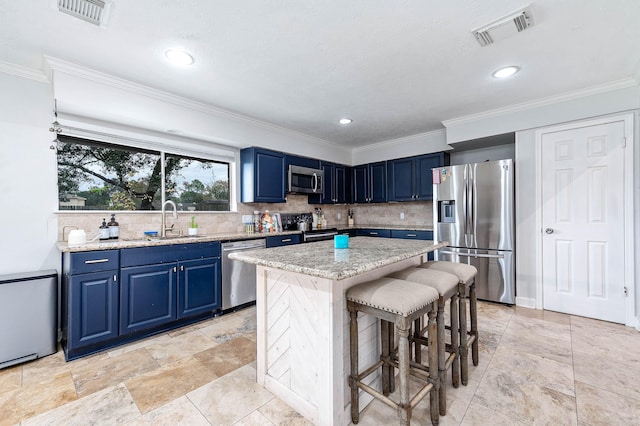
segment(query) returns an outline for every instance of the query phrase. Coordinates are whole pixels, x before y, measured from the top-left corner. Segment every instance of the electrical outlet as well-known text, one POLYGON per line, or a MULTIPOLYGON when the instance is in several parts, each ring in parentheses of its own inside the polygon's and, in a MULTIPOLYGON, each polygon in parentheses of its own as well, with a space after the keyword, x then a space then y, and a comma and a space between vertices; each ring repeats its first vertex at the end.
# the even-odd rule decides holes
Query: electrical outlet
POLYGON ((340 220, 341 218, 341 213, 337 213, 337 219, 340 220))
POLYGON ((401 212, 400 214, 400 218, 402 221, 405 217, 405 216, 404 212, 401 212))
POLYGON ((253 221, 253 219, 251 215, 242 215, 242 223, 252 223, 253 221))

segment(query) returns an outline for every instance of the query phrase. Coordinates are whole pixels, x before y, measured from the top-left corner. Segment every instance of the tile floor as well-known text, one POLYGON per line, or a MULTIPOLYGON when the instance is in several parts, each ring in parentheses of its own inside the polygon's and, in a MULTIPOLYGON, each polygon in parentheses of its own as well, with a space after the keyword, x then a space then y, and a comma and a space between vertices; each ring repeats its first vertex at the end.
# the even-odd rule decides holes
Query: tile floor
MULTIPOLYGON (((235 313, 219 317, 75 361, 65 362, 62 352, 31 362, 0 370, 0 425, 112 425, 304 425, 309 423, 272 394, 255 383, 255 306, 235 313)), ((640 333, 624 326, 573 316, 479 302, 479 317, 481 338, 479 367, 470 367, 470 384, 454 389, 449 386, 447 415, 441 418, 440 425, 640 425, 640 333)), ((393 411, 375 400, 361 415, 360 425, 387 425, 396 423, 393 411)), ((428 397, 414 410, 412 424, 429 425, 428 397)))

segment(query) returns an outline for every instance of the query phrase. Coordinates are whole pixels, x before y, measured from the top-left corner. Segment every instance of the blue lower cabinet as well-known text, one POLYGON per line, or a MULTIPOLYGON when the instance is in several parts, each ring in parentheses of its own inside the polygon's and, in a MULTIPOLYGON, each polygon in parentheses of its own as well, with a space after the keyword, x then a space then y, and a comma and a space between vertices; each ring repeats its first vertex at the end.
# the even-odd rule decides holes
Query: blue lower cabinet
MULTIPOLYGON (((412 230, 391 230, 391 238, 413 239, 422 240, 433 240, 433 231, 426 231, 422 230, 418 231, 412 230)), ((428 255, 428 260, 434 260, 434 253, 430 252, 428 255)))
POLYGON ((177 264, 173 263, 125 268, 121 269, 120 314, 120 334, 122 335, 155 328, 176 319, 177 264))
POLYGON ((178 310, 177 314, 179 319, 196 315, 203 313, 215 311, 221 307, 221 283, 220 279, 221 275, 221 260, 218 256, 217 258, 209 258, 179 262, 178 265, 178 291, 177 296, 178 310))
POLYGON ((390 238, 391 236, 391 231, 387 229, 358 229, 357 232, 357 236, 362 236, 379 237, 390 238))
POLYGON ((118 270, 112 270, 85 274, 71 275, 68 280, 69 291, 67 325, 68 333, 66 351, 72 353, 79 348, 98 344, 118 337, 118 270))
POLYGON ((291 235, 275 236, 271 236, 266 238, 266 248, 276 247, 295 244, 301 243, 301 234, 289 234, 291 235))

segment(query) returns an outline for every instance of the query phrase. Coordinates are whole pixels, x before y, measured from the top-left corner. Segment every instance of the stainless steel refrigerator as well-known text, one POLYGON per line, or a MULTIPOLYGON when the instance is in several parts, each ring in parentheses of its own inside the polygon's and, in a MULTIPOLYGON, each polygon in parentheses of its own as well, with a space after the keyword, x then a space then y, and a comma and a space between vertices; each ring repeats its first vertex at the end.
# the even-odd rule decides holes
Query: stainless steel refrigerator
POLYGON ((434 211, 434 239, 441 241, 448 241, 450 245, 436 252, 435 259, 470 264, 479 269, 475 280, 478 298, 508 304, 515 304, 515 242, 514 219, 514 161, 510 159, 452 166, 433 169, 434 195, 433 207, 434 211))

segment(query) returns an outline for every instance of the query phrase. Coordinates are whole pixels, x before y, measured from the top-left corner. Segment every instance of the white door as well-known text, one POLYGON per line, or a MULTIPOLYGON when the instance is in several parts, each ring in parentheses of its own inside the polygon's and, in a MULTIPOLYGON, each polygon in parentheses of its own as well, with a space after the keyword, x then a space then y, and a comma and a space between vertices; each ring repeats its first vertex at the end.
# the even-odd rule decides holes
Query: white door
POLYGON ((620 121, 543 134, 541 141, 542 177, 542 253, 543 305, 545 309, 615 322, 624 324, 626 315, 624 281, 625 266, 624 207, 624 154, 625 150, 624 123, 620 121))

